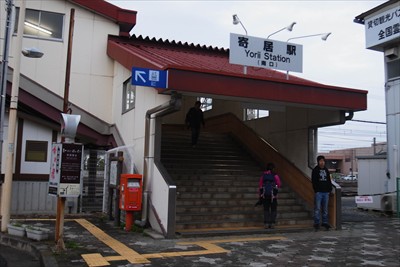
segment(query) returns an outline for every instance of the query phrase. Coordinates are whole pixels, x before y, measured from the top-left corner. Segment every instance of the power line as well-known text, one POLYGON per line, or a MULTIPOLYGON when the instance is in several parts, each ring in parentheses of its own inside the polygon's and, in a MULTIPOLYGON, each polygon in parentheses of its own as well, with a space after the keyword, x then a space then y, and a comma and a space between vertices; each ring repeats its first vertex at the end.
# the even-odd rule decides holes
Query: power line
POLYGON ((352 121, 356 122, 369 123, 378 124, 382 124, 386 125, 386 122, 378 122, 374 121, 360 120, 349 120, 352 121))
POLYGON ((318 149, 321 151, 329 151, 339 149, 344 149, 352 147, 363 147, 368 144, 372 144, 371 139, 375 138, 381 142, 386 142, 386 123, 382 122, 366 120, 350 120, 345 124, 343 124, 319 129, 318 134, 319 140, 318 149), (331 144, 332 140, 335 143, 331 144), (354 122, 355 124, 350 123, 354 122))
POLYGON ((348 138, 335 136, 330 135, 326 135, 323 134, 319 136, 326 137, 336 139, 348 140, 351 141, 366 142, 371 142, 371 140, 359 139, 348 138))

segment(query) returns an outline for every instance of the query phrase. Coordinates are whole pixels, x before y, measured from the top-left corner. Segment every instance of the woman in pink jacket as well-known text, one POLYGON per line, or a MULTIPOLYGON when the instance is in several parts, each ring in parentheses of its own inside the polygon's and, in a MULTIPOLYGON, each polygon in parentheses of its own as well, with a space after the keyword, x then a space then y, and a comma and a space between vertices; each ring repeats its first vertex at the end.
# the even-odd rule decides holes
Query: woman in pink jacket
POLYGON ((259 188, 260 196, 262 199, 264 210, 264 224, 265 228, 273 228, 276 223, 277 211, 277 196, 278 190, 281 186, 280 178, 274 171, 275 167, 273 163, 268 163, 267 168, 264 172, 260 178, 259 183, 259 188))

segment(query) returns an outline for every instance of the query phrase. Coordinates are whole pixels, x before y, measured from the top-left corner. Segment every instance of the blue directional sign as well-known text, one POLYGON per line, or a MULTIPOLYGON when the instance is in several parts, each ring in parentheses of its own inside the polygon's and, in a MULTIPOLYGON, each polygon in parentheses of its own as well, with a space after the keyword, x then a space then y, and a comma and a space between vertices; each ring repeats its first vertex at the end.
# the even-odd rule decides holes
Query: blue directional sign
POLYGON ((152 87, 163 88, 167 88, 168 86, 167 79, 168 75, 168 71, 156 70, 149 69, 143 68, 133 67, 132 70, 132 84, 135 85, 152 87))

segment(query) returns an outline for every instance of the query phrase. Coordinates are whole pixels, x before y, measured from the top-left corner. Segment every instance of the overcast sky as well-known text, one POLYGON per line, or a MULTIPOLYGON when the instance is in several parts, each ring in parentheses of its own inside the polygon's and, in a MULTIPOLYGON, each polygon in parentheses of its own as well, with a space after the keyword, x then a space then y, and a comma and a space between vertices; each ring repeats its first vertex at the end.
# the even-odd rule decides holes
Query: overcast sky
MULTIPOLYGON (((384 69, 383 56, 381 52, 372 51, 365 48, 365 33, 364 26, 353 22, 356 16, 385 2, 376 0, 362 1, 227 1, 166 1, 108 0, 114 4, 120 7, 137 11, 137 23, 133 30, 132 34, 159 38, 217 47, 229 48, 229 33, 236 33, 243 34, 245 30, 239 25, 232 25, 232 15, 237 14, 250 36, 265 38, 269 35, 287 26, 293 22, 297 22, 292 32, 284 30, 270 37, 275 40, 284 41, 293 37, 332 32, 327 41, 323 41, 318 37, 303 38, 290 41, 303 45, 303 73, 290 73, 303 78, 330 85, 360 89, 368 91, 368 110, 355 113, 354 119, 359 120, 386 122, 384 91, 384 69)), ((369 146, 375 136, 379 142, 386 140, 385 125, 381 124, 350 122, 343 126, 320 130, 320 150, 328 150, 348 147, 369 146)))

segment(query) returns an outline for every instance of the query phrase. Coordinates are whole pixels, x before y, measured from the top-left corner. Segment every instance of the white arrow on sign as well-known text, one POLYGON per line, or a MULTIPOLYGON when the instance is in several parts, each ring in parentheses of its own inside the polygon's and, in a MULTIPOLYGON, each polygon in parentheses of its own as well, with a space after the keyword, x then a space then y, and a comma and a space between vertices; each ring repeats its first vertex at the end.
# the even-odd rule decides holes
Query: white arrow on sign
POLYGON ((142 81, 143 82, 145 83, 146 81, 142 76, 141 74, 146 74, 146 72, 144 71, 137 71, 139 70, 135 71, 135 81, 139 81, 138 80, 139 77, 142 81))

